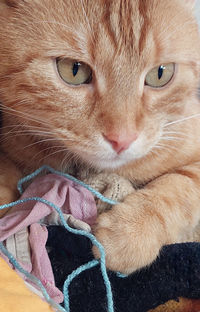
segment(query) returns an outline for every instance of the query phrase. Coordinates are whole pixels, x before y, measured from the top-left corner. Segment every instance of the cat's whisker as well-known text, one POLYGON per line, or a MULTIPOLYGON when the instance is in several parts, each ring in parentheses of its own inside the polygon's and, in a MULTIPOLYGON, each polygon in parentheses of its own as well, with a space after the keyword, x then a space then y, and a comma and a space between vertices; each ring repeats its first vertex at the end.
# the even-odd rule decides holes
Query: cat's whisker
POLYGON ((155 146, 154 145, 151 151, 151 152, 155 150, 155 149, 161 151, 163 148, 163 146, 161 146, 157 144, 155 146))
POLYGON ((36 137, 48 138, 48 137, 52 138, 52 134, 49 134, 47 131, 46 133, 42 132, 43 131, 37 133, 35 130, 35 132, 33 131, 14 131, 16 132, 12 131, 14 132, 3 133, 5 134, 0 134, 1 137, 2 135, 2 138, 0 140, 1 142, 5 142, 6 140, 10 140, 10 136, 15 137, 24 137, 22 136, 27 137, 25 136, 30 135, 36 137))
POLYGON ((38 123, 43 123, 41 124, 45 123, 45 120, 44 120, 40 118, 36 118, 34 113, 34 117, 33 118, 33 113, 32 111, 32 115, 24 112, 22 112, 12 108, 3 106, 4 105, 0 104, 0 110, 4 112, 5 115, 5 113, 15 117, 19 116, 20 118, 38 123))
POLYGON ((36 135, 51 136, 55 136, 55 133, 46 131, 30 129, 31 130, 26 129, 28 130, 16 130, 12 129, 14 130, 9 131, 5 133, 5 132, 1 134, 0 135, 1 136, 6 136, 10 135, 14 136, 23 135, 36 135))
MULTIPOLYGON (((157 147, 160 147, 163 151, 163 149, 167 150, 167 151, 172 153, 173 151, 178 152, 179 152, 179 147, 178 147, 171 145, 163 144, 159 142, 159 143, 156 144, 157 147)), ((187 154, 182 151, 182 153, 186 155, 187 154)))
POLYGON ((38 126, 34 126, 26 124, 12 124, 10 125, 9 125, 1 127, 1 129, 14 129, 18 128, 20 129, 25 128, 25 129, 27 128, 36 129, 43 130, 41 129, 48 130, 48 128, 46 127, 38 126))
MULTIPOLYGON (((16 125, 16 127, 23 128, 24 126, 24 130, 17 131, 19 132, 18 133, 21 131, 21 135, 23 133, 28 133, 34 135, 37 133, 37 135, 40 133, 45 136, 51 136, 51 135, 55 137, 56 136, 63 135, 63 130, 62 132, 59 128, 55 130, 53 131, 55 132, 50 131, 48 127, 46 126, 40 126, 40 125, 45 123, 45 120, 38 119, 30 117, 29 116, 29 115, 22 113, 22 116, 19 117, 22 118, 39 123, 39 126, 25 125, 27 124, 21 125, 16 125), (26 129, 26 128, 30 128, 31 130, 26 129), (39 129, 41 130, 36 130, 39 129)), ((11 127, 11 131, 10 131, 6 134, 12 134, 12 136, 15 132, 13 128, 12 130, 12 124, 11 127)), ((16 116, 15 110, 12 109, 10 110, 15 112, 13 113, 12 111, 11 114, 13 114, 15 118, 16 116)), ((67 138, 63 138, 63 140, 68 140, 67 138)), ((3 135, 5 136, 5 132, 3 135)), ((17 113, 19 112, 17 111, 16 111, 17 113)))
POLYGON ((185 141, 185 138, 176 137, 170 136, 172 137, 167 136, 169 137, 165 136, 163 137, 161 137, 160 141, 164 140, 169 141, 175 141, 180 140, 181 141, 185 141))
MULTIPOLYGON (((73 159, 73 164, 76 165, 77 165, 77 159, 74 154, 73 154, 68 151, 62 161, 60 165, 60 169, 62 172, 66 172, 66 170, 69 166, 69 165, 72 161, 73 159)), ((80 162, 79 163, 80 165, 80 162)))
POLYGON ((49 150, 56 149, 56 152, 54 153, 57 153, 62 150, 67 150, 66 148, 64 149, 62 145, 54 145, 56 146, 51 146, 44 148, 37 153, 33 155, 33 158, 32 156, 31 161, 34 161, 36 159, 41 162, 41 161, 50 156, 51 156, 51 152, 50 154, 47 153, 43 158, 39 159, 37 159, 40 154, 45 153, 49 150))
MULTIPOLYGON (((10 137, 4 137, 6 138, 1 138, 0 141, 1 144, 5 144, 5 143, 10 141, 10 137)), ((18 135, 14 135, 11 137, 16 138, 14 137, 18 138, 19 136, 18 135)), ((21 148, 24 149, 25 149, 25 147, 21 148)), ((21 136, 22 138, 23 136, 24 135, 21 136)))
POLYGON ((190 116, 179 119, 178 120, 167 123, 164 125, 164 128, 175 124, 189 120, 195 118, 200 117, 200 113, 198 114, 190 115, 190 116))
MULTIPOLYGON (((0 110, 3 111, 4 114, 7 114, 16 117, 20 117, 22 123, 22 119, 23 120, 33 121, 33 122, 38 124, 41 125, 47 124, 47 120, 42 118, 41 119, 41 115, 37 115, 36 112, 35 108, 34 111, 29 109, 29 113, 28 111, 25 112, 24 110, 23 112, 19 110, 9 107, 6 106, 1 103, 0 104, 0 110)), ((15 105, 18 107, 19 107, 19 102, 15 105)), ((38 113, 41 114, 41 110, 39 110, 38 113)), ((44 126, 48 129, 47 125, 44 126)), ((26 102, 25 104, 27 104, 26 102)))
POLYGON ((66 154, 61 163, 60 166, 62 172, 65 172, 66 165, 64 165, 65 163, 66 161, 67 163, 68 155, 66 154))
MULTIPOLYGON (((23 149, 29 148, 40 144, 42 143, 51 142, 55 142, 62 141, 62 139, 56 138, 46 138, 38 141, 25 146, 23 149)), ((71 139, 70 141, 72 141, 71 139)))
POLYGON ((58 141, 65 142, 74 141, 71 139, 67 138, 63 138, 59 137, 59 133, 47 131, 33 130, 35 129, 29 128, 31 129, 21 130, 13 130, 9 132, 2 134, 0 134, 1 137, 2 135, 2 138, 0 138, 0 142, 2 143, 10 140, 10 136, 15 137, 21 137, 29 135, 36 137, 35 138, 39 137, 42 139, 24 147, 25 148, 27 148, 41 143, 47 141, 58 141))
MULTIPOLYGON (((60 142, 64 144, 66 144, 66 142, 73 142, 73 139, 66 138, 54 137, 52 137, 52 134, 55 136, 55 133, 49 134, 48 132, 44 133, 43 131, 37 131, 40 133, 34 132, 36 131, 31 131, 31 133, 32 135, 37 137, 37 136, 42 138, 42 139, 28 145, 25 145, 23 148, 24 150, 31 147, 38 145, 42 143, 53 142, 60 142)), ((20 133, 18 132, 14 134, 12 134, 12 137, 25 136, 27 135, 27 131, 24 132, 26 133, 20 133)), ((0 140, 0 142, 4 142, 9 141, 9 137, 6 136, 0 140)), ((52 145, 51 147, 53 147, 52 145)))
POLYGON ((165 129, 164 130, 162 136, 169 135, 173 135, 171 136, 176 135, 179 137, 190 138, 191 138, 191 134, 186 133, 182 131, 183 132, 179 131, 169 131, 165 129))
MULTIPOLYGON (((60 149, 57 149, 56 151, 46 155, 42 158, 39 159, 39 162, 42 163, 45 159, 56 155, 57 154, 65 152, 68 152, 67 148, 63 148, 63 147, 61 148, 61 146, 55 146, 52 148, 56 148, 60 147, 60 149)), ((48 151, 46 150, 51 149, 49 148, 48 149, 44 149, 40 152, 48 151)), ((38 155, 37 153, 35 156, 38 155)), ((35 158, 36 157, 32 158, 35 159, 35 158)))
POLYGON ((152 147, 154 148, 149 152, 152 154, 157 155, 155 156, 159 157, 159 153, 156 151, 154 150, 156 149, 160 149, 156 147, 152 147))

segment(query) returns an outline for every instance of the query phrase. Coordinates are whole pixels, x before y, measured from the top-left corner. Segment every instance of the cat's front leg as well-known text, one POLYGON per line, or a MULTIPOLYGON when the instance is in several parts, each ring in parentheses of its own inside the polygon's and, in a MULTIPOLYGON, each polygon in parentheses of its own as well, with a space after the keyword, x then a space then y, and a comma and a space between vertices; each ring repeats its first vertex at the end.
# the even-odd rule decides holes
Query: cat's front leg
MULTIPOLYGON (((17 189, 17 183, 20 178, 21 178, 21 174, 20 172, 12 161, 7 158, 7 156, 0 152, 0 205, 6 204, 15 200, 19 197, 19 195, 17 189)), ((7 213, 8 209, 2 209, 4 210, 0 210, 0 217, 1 217, 7 213)))
MULTIPOLYGON (((112 210, 102 214, 98 217, 97 224, 94 232, 97 239, 101 242, 104 247, 106 255, 106 265, 108 269, 128 274, 138 269, 151 263, 157 256, 162 245, 166 243, 166 235, 165 226, 160 222, 159 218, 160 217, 153 213, 151 203, 138 192, 136 193, 126 199, 124 203, 114 206, 112 210)), ((98 259, 99 255, 98 250, 94 247, 93 252, 98 259)))
MULTIPOLYGON (((94 232, 97 238, 105 248, 106 256, 106 264, 109 269, 128 274, 140 268, 150 264, 155 260, 158 255, 160 250, 163 245, 182 241, 185 233, 195 228, 200 218, 200 165, 195 165, 183 168, 174 173, 165 175, 148 184, 144 189, 136 191, 125 198, 124 202, 115 206, 109 211, 102 214, 98 217, 97 223, 94 232)), ((100 255, 95 247, 93 252, 97 258, 100 255)))

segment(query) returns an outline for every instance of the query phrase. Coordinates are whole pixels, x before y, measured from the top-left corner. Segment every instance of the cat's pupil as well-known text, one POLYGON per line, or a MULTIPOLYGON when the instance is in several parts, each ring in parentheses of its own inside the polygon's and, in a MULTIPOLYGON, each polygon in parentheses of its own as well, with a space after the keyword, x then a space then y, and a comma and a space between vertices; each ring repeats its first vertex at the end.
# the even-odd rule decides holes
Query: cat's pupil
POLYGON ((159 67, 158 72, 158 79, 160 80, 162 78, 165 67, 163 65, 159 67))
POLYGON ((81 64, 79 62, 75 62, 73 66, 72 72, 73 70, 73 76, 75 77, 77 75, 79 68, 81 64))

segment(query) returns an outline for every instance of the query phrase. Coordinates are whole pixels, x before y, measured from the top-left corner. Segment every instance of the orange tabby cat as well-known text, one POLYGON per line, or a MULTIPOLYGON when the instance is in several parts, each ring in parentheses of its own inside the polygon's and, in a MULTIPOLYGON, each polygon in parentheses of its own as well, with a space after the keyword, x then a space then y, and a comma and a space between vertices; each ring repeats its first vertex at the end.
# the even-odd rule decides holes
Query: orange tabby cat
POLYGON ((198 30, 193 14, 194 0, 5 0, 1 0, 0 13, 0 96, 2 112, 2 138, 1 142, 2 160, 0 165, 1 203, 16 196, 13 192, 20 172, 27 173, 45 163, 59 169, 65 169, 72 164, 83 164, 101 171, 115 172, 133 182, 133 192, 111 210, 100 215, 94 233, 106 249, 107 268, 127 273, 149 264, 155 259, 163 245, 183 241, 184 235, 194 230, 200 219, 200 105, 196 93, 199 76, 200 52, 200 44, 198 30))

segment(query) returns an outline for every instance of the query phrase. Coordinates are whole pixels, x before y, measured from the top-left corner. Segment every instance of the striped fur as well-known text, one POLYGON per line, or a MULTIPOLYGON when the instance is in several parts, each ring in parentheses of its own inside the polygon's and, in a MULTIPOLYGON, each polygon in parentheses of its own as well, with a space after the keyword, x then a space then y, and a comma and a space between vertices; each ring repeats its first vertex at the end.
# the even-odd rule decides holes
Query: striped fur
POLYGON ((45 163, 57 169, 68 170, 68 166, 83 165, 98 171, 115 172, 132 181, 136 190, 110 211, 100 215, 94 232, 105 247, 107 256, 107 267, 127 273, 149 264, 155 259, 164 244, 182 241, 194 229, 200 218, 200 151, 199 129, 200 106, 196 94, 199 77, 200 45, 197 25, 192 13, 194 1, 185 0, 12 0, 0 0, 0 97, 3 120, 1 139, 2 160, 0 164, 0 184, 8 195, 1 198, 0 202, 9 201, 17 195, 13 192, 18 176, 22 173, 27 173, 45 163), (93 83, 78 87, 71 87, 62 81, 56 71, 55 59, 59 57, 67 57, 87 63, 93 70, 93 83), (177 64, 175 77, 169 85, 159 90, 144 86, 144 79, 149 70, 160 64, 172 62, 177 64), (124 137, 136 132, 139 138, 125 151, 118 156, 105 137, 112 134, 124 137), (12 186, 8 186, 7 181, 12 173, 16 175, 12 186))

